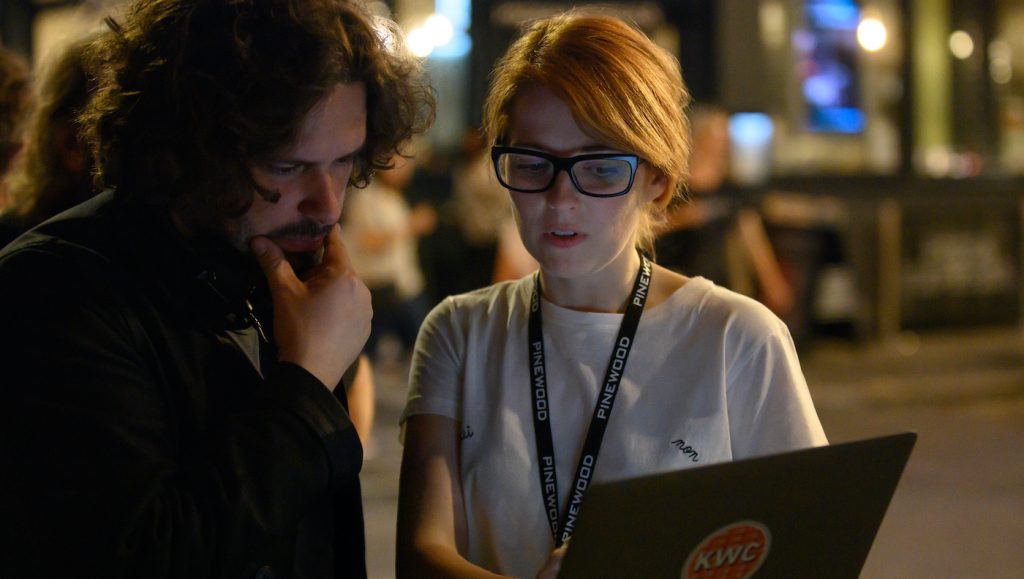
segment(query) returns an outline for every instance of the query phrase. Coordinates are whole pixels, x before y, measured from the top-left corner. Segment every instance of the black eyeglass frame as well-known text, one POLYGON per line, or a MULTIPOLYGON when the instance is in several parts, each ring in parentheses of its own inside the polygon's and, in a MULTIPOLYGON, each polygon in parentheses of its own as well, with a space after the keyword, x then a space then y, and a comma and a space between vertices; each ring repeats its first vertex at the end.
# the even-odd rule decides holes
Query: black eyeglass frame
POLYGON ((595 153, 579 155, 571 157, 561 157, 530 149, 504 146, 492 146, 491 151, 491 157, 494 170, 500 184, 509 190, 524 193, 538 193, 548 190, 554 183, 560 171, 565 171, 569 176, 576 190, 581 194, 597 198, 609 198, 625 195, 631 190, 639 165, 642 161, 638 155, 623 153, 595 153), (573 166, 577 163, 582 161, 608 159, 626 161, 630 167, 630 173, 629 182, 622 191, 611 194, 595 194, 586 191, 582 188, 572 170, 573 166), (499 157, 504 154, 520 154, 533 156, 547 160, 552 164, 554 168, 549 181, 544 187, 532 189, 526 189, 510 186, 502 177, 498 163, 499 157))

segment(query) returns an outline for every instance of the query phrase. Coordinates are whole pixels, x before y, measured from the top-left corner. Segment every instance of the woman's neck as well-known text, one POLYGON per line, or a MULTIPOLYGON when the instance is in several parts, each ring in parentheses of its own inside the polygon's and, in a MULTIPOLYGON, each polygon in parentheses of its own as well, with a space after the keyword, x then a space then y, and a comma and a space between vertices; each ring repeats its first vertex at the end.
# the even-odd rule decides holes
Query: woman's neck
POLYGON ((546 300, 558 306, 579 311, 609 313, 621 313, 625 311, 640 265, 640 257, 635 251, 631 251, 599 271, 581 276, 566 278, 548 275, 541 269, 542 294, 546 300))

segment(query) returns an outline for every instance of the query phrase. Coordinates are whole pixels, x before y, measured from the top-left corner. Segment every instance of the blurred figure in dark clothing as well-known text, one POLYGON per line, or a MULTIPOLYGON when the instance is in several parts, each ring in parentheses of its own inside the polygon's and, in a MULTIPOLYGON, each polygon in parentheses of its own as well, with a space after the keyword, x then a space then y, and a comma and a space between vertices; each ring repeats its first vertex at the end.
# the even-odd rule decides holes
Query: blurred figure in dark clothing
POLYGON ((459 240, 453 236, 453 220, 450 210, 453 184, 452 171, 452 160, 448 152, 423 145, 417 152, 411 180, 404 191, 407 202, 414 210, 423 215, 434 212, 434 228, 421 234, 417 242, 419 266, 424 278, 425 296, 431 306, 449 295, 451 282, 461 271, 457 249, 459 240))
POLYGON ((32 114, 26 142, 25 152, 8 177, 8 206, 0 216, 0 246, 6 245, 20 234, 48 218, 92 197, 94 191, 91 180, 92 163, 77 123, 77 116, 86 103, 92 88, 91 75, 87 72, 84 60, 85 49, 94 37, 87 37, 69 45, 55 57, 45 70, 38 83, 39 91, 36 108, 32 114))
POLYGON ((3 180, 13 161, 23 147, 23 124, 31 105, 31 88, 29 67, 21 56, 0 46, 0 210, 5 204, 3 180))
POLYGON ((728 130, 729 114, 724 108, 706 105, 696 109, 693 114, 693 150, 689 183, 690 197, 679 201, 669 213, 667 222, 656 241, 656 256, 659 264, 687 275, 705 277, 720 285, 757 298, 783 318, 792 309, 794 302, 793 294, 772 248, 758 209, 745 204, 740 193, 729 181, 730 144, 728 130))

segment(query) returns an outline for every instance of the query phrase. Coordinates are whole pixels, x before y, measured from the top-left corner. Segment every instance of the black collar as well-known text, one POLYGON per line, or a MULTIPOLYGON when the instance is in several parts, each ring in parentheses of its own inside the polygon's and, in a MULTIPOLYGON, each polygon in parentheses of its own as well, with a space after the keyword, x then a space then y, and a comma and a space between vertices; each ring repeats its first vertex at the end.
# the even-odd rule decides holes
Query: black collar
POLYGON ((184 316, 198 316, 215 329, 239 330, 253 325, 252 310, 260 320, 269 320, 270 305, 269 294, 264 277, 253 257, 238 251, 222 239, 206 236, 186 239, 173 223, 167 210, 106 191, 40 228, 40 232, 85 248, 106 258, 147 288, 147 293, 158 294, 184 316))

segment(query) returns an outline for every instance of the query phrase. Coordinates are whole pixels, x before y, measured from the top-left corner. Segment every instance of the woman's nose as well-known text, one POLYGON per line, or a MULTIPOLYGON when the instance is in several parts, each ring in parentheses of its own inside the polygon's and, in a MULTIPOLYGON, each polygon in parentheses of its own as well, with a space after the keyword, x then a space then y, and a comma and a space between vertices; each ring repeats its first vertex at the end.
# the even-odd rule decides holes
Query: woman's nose
POLYGON ((550 207, 572 207, 576 205, 578 201, 578 192, 574 184, 568 171, 559 171, 550 187, 543 193, 546 197, 547 203, 550 207))

